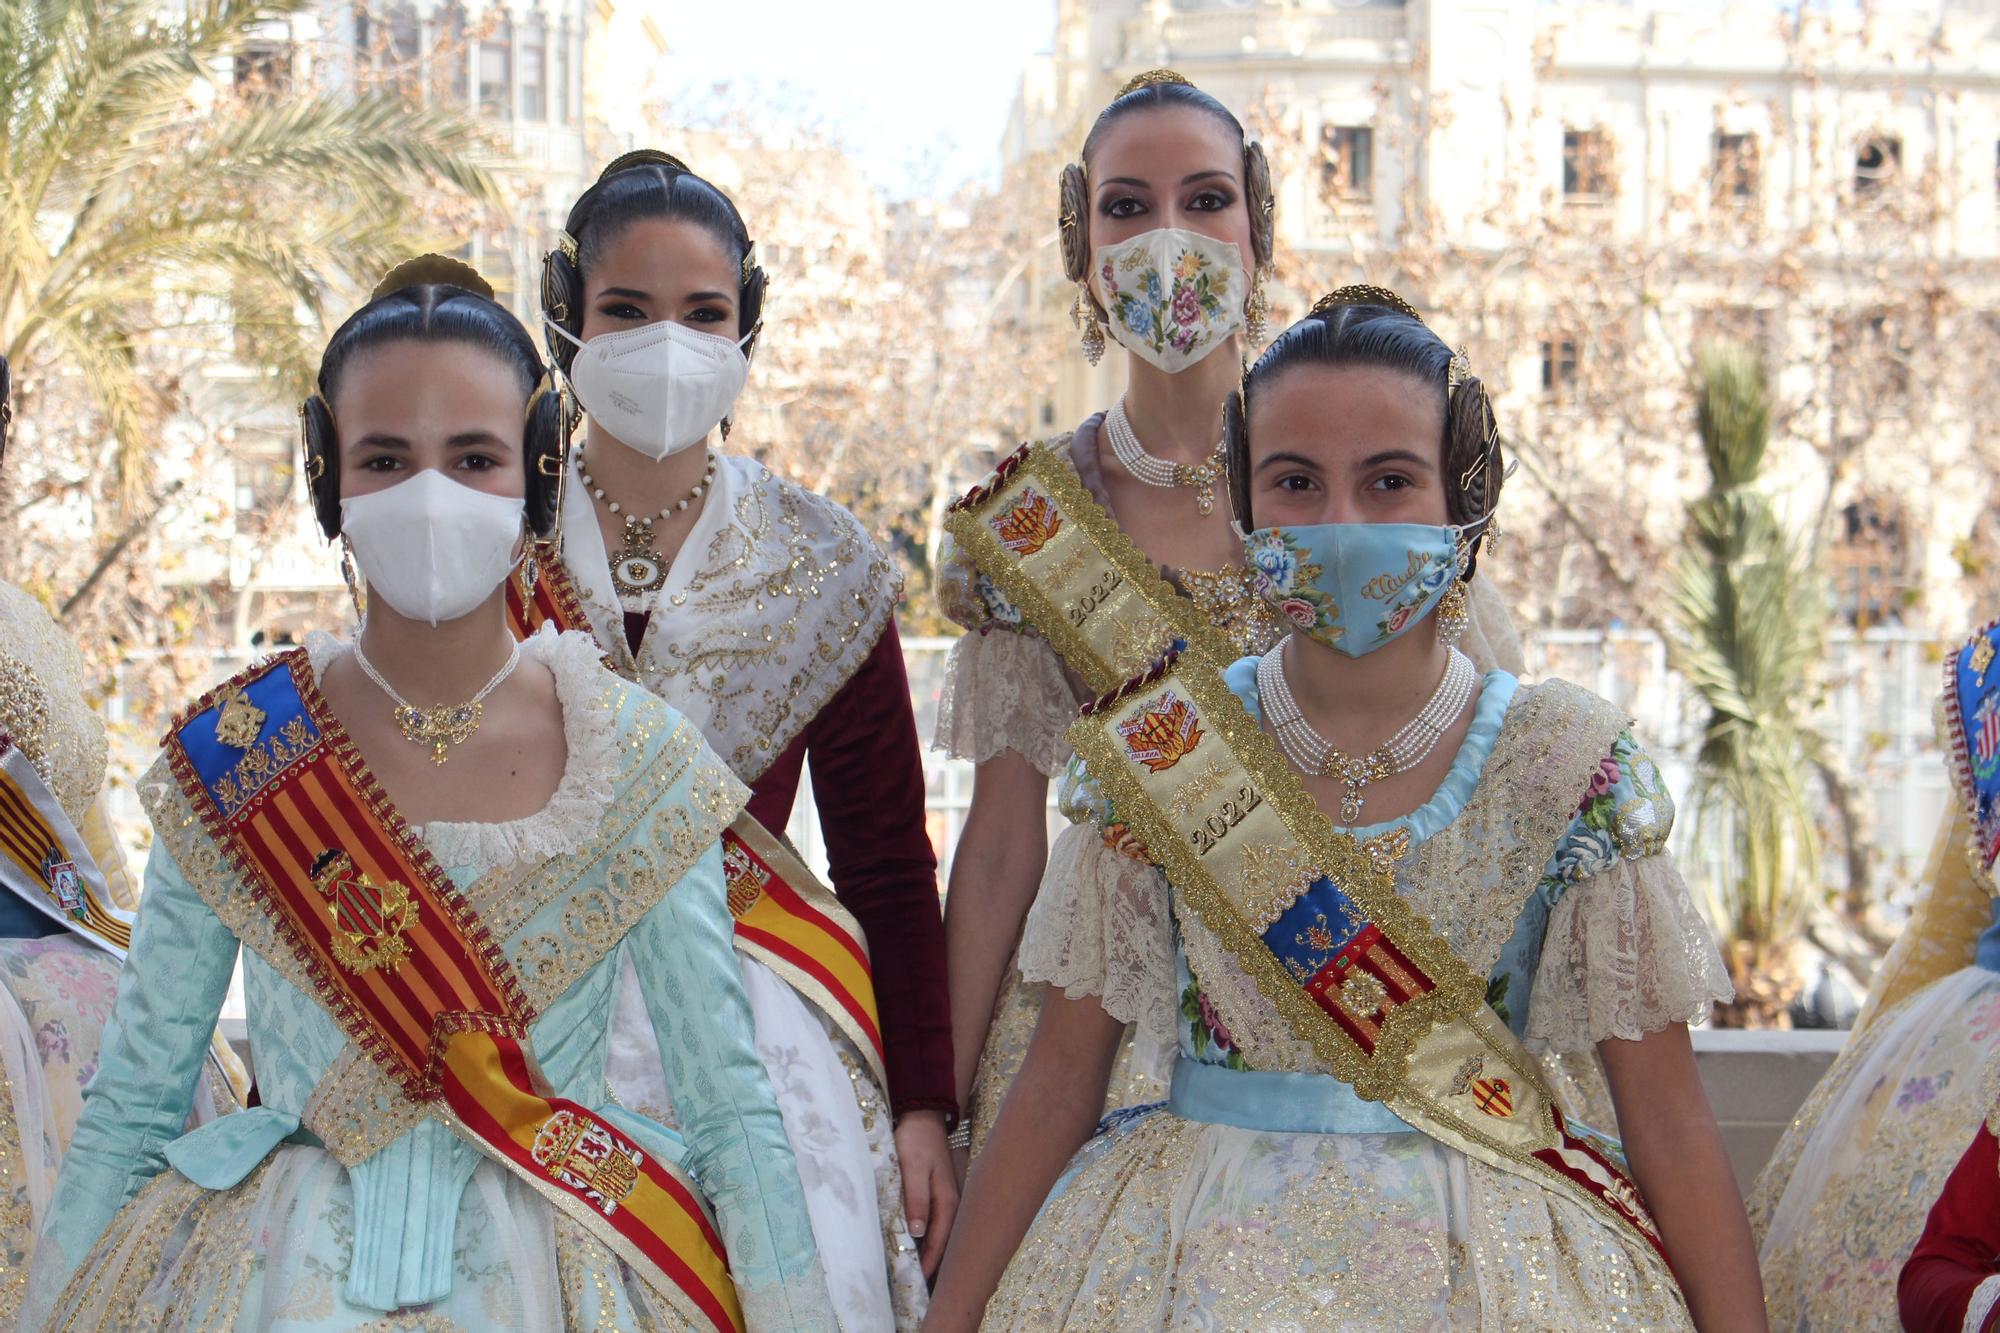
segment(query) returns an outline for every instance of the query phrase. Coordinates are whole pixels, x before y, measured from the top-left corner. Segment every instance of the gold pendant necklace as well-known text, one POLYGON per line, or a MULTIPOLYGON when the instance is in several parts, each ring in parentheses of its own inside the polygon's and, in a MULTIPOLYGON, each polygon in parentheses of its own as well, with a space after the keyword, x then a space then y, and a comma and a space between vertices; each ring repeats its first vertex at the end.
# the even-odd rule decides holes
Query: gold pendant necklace
POLYGON ((620 597, 635 597, 658 590, 667 581, 667 565, 658 552, 653 535, 653 525, 685 510, 712 488, 718 465, 718 457, 710 451, 703 479, 685 496, 648 519, 624 514, 620 503, 607 499, 604 490, 590 477, 580 449, 575 457, 579 478, 595 499, 605 503, 611 515, 623 518, 625 526, 621 545, 610 555, 609 566, 614 586, 620 597))
POLYGON ((666 581, 666 567, 655 547, 652 531, 653 520, 627 516, 622 544, 610 557, 610 569, 615 589, 621 597, 633 597, 658 590, 666 581))
POLYGON ((507 662, 468 702, 420 707, 411 704, 392 687, 367 658, 357 637, 352 651, 365 675, 395 703, 393 717, 403 737, 415 744, 431 746, 433 765, 442 765, 448 760, 448 747, 462 744, 475 733, 483 717, 483 700, 513 673, 521 657, 520 641, 513 641, 507 662))

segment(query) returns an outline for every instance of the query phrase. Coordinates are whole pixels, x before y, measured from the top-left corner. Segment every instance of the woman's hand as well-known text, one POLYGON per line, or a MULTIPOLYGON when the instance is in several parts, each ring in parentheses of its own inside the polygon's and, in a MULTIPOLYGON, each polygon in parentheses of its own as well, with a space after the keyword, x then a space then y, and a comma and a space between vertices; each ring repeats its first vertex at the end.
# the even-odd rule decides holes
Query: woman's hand
POLYGON ((895 1126, 895 1143, 902 1179, 905 1210, 911 1236, 917 1241, 925 1278, 933 1277, 944 1254, 958 1206, 960 1191, 959 1179, 947 1141, 943 1112, 932 1110, 912 1110, 900 1117, 895 1126))
POLYGON ((1755 1246, 1737 1185, 1699 1078, 1686 1026, 1675 1024, 1635 1041, 1607 1040, 1598 1043, 1631 1171, 1657 1224, 1697 1328, 1704 1333, 1767 1333, 1768 1327, 1755 1246))

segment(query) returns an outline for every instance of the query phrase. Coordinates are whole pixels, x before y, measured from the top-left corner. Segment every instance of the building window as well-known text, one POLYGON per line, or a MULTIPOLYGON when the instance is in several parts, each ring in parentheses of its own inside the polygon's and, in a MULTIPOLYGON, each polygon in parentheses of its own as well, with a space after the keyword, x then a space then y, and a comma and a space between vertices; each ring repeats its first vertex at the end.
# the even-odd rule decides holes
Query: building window
POLYGON ((1372 128, 1364 126, 1342 126, 1326 125, 1321 128, 1320 158, 1320 186, 1322 199, 1329 204, 1345 201, 1367 200, 1372 197, 1372 128))
POLYGON ((1570 337, 1552 337, 1543 340, 1540 345, 1542 391, 1547 396, 1559 398, 1569 397, 1574 393, 1578 370, 1577 343, 1570 337))
POLYGON ((1610 139, 1604 130, 1565 130, 1563 142, 1563 192, 1566 199, 1589 200, 1605 198, 1611 191, 1610 139))
POLYGON ((531 19, 524 28, 520 47, 521 118, 531 122, 541 122, 547 119, 548 105, 546 82, 547 72, 547 34, 543 19, 538 15, 531 19))
POLYGON ((1720 134, 1715 135, 1713 178, 1715 199, 1724 202, 1748 201, 1756 196, 1759 180, 1759 146, 1756 137, 1750 134, 1720 134))
POLYGON ((1900 172, 1902 161, 1902 141, 1898 137, 1886 135, 1871 135, 1862 140, 1856 149, 1854 185, 1857 198, 1876 197, 1900 172))
POLYGON ((512 98, 510 34, 504 25, 479 42, 477 50, 479 86, 479 109, 485 115, 506 119, 511 109, 512 98))
POLYGON ((1899 623, 1913 589, 1909 544, 1903 519, 1893 506, 1863 498, 1843 507, 1838 522, 1838 535, 1826 554, 1837 615, 1858 630, 1899 623))
POLYGON ((269 96, 285 92, 291 87, 292 55, 288 42, 259 41, 246 44, 234 57, 234 84, 240 92, 253 96, 269 96))

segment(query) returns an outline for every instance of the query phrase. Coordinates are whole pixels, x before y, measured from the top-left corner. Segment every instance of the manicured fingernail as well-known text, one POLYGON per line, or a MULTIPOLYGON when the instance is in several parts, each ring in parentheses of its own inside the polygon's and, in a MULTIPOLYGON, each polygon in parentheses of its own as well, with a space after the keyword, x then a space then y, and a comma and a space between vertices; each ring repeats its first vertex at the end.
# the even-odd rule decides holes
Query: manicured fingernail
POLYGON ((926 1225, 924 1221, 920 1219, 911 1221, 909 1227, 909 1231, 913 1237, 921 1239, 926 1234, 926 1225))

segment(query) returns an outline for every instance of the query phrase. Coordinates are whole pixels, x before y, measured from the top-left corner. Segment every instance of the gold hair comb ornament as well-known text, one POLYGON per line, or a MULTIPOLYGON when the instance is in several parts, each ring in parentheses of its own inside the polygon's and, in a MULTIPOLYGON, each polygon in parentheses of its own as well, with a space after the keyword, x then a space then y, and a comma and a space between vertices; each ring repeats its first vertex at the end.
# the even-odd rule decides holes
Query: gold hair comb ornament
POLYGON ((1422 324, 1423 318, 1407 301, 1389 289, 1371 284, 1351 284, 1340 288, 1319 298, 1310 309, 1310 316, 1322 316, 1341 306, 1374 305, 1386 307, 1422 324))
POLYGON ((1466 351, 1462 348, 1453 354, 1448 364, 1447 381, 1448 394, 1453 393, 1466 382, 1472 378, 1472 371, 1466 351))
POLYGON ((398 264, 387 273, 371 293, 371 301, 405 288, 422 285, 451 285, 466 289, 488 300, 494 298, 494 289, 473 267, 463 261, 444 255, 432 253, 418 256, 398 264))
POLYGON ((1148 87, 1167 85, 1194 87, 1193 82, 1175 71, 1163 68, 1156 68, 1138 74, 1121 87, 1114 100, 1148 87))
POLYGON ((611 161, 600 174, 597 183, 601 184, 611 177, 625 170, 642 165, 655 165, 688 174, 695 174, 681 159, 659 150, 651 149, 639 149, 621 155, 611 161))

